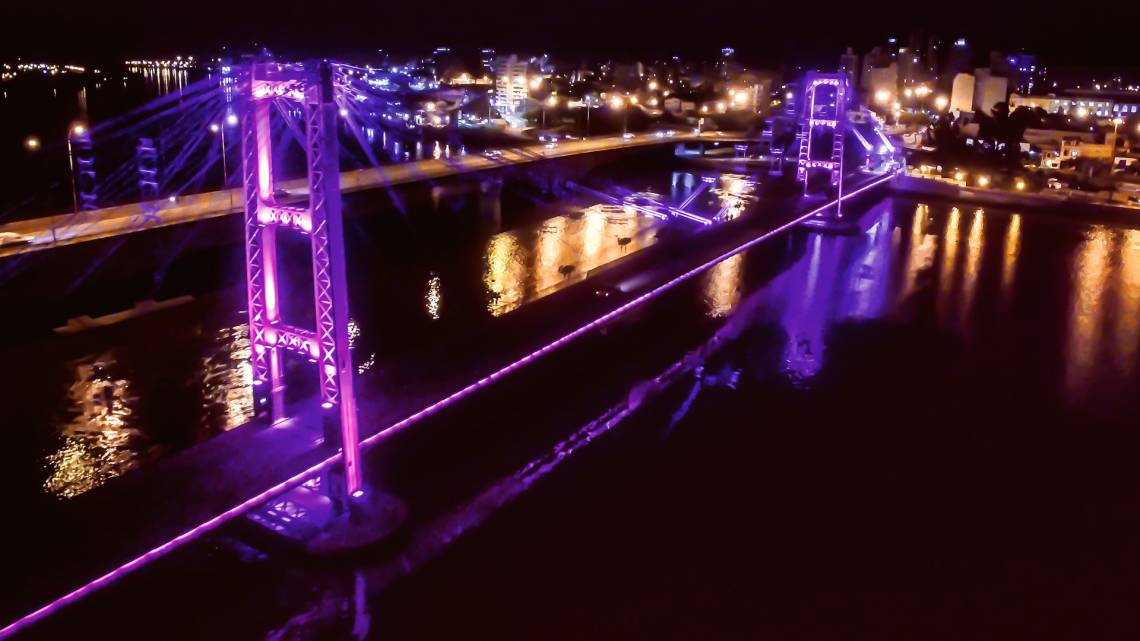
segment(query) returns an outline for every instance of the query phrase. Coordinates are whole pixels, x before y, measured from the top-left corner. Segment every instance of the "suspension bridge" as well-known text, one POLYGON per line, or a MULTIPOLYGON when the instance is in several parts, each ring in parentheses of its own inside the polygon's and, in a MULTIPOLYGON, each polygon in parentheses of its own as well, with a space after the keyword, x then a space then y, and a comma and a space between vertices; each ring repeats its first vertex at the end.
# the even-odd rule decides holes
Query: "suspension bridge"
POLYGON ((778 215, 738 230, 716 225, 726 216, 701 217, 686 209, 696 196, 671 206, 639 202, 628 194, 596 193, 600 201, 623 205, 650 216, 682 219, 712 230, 691 242, 688 256, 662 260, 655 283, 602 303, 593 300, 567 316, 579 324, 567 331, 516 346, 513 356, 475 381, 459 382, 451 393, 381 408, 363 399, 358 410, 349 351, 347 282, 350 276, 345 256, 340 194, 584 154, 710 138, 707 134, 648 135, 585 139, 397 164, 383 163, 371 139, 391 118, 394 99, 354 67, 332 63, 297 65, 267 63, 236 70, 222 79, 189 87, 179 100, 167 98, 81 133, 83 178, 73 214, 8 223, 7 229, 33 237, 12 252, 27 252, 232 214, 243 215, 246 297, 258 421, 285 429, 251 432, 212 447, 214 457, 226 456, 219 448, 232 445, 235 459, 259 464, 258 475, 235 473, 225 498, 244 488, 250 495, 238 501, 192 495, 197 475, 207 471, 192 464, 175 473, 187 494, 171 500, 188 502, 162 515, 170 521, 143 536, 144 521, 137 524, 144 551, 121 551, 97 576, 0 627, 0 639, 11 635, 237 517, 253 512, 272 519, 260 506, 331 471, 342 470, 344 483, 332 500, 369 501, 382 493, 368 491, 362 472, 364 450, 506 378, 547 355, 642 306, 736 254, 805 222, 841 221, 840 204, 885 186, 894 178, 894 166, 881 166, 894 150, 866 149, 864 164, 877 166, 853 170, 845 190, 842 143, 820 145, 830 153, 826 161, 814 158, 810 149, 822 126, 842 138, 847 110, 846 75, 815 76, 804 115, 797 177, 804 185, 804 198, 777 203, 778 215), (279 236, 296 235, 309 240, 313 289, 304 292, 286 291, 278 274, 286 257, 276 249, 279 236), (298 406, 285 403, 287 355, 307 360, 319 385, 319 396, 298 406), (225 164, 227 142, 215 145, 209 130, 216 125, 237 129, 229 143, 240 148, 240 169, 223 171, 224 189, 204 190, 208 167, 225 164), (314 325, 303 326, 286 322, 280 310, 284 298, 312 299, 314 325), (99 143, 107 145, 109 158, 133 148, 135 153, 100 179, 99 143), (339 446, 333 454, 314 446, 300 426, 315 427, 339 446), (823 194, 809 194, 812 169, 826 169, 831 177, 823 194), (158 150, 167 150, 170 160, 163 164, 158 150), (272 462, 257 453, 274 452, 272 462))

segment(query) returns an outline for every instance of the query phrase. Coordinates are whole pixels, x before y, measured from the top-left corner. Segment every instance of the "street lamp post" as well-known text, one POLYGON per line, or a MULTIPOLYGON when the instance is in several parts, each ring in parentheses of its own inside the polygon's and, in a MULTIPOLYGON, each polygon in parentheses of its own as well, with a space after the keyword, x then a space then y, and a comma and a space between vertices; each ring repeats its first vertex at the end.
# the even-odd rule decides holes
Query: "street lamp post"
POLYGON ((556 96, 552 94, 543 102, 542 113, 542 127, 545 128, 546 126, 546 112, 548 107, 553 107, 557 105, 557 100, 556 96))
POLYGON ((587 95, 584 99, 586 106, 587 117, 586 120, 586 137, 590 137, 590 113, 593 102, 591 96, 587 95))
POLYGON ((78 213, 78 203, 77 188, 75 174, 75 168, 72 138, 83 134, 86 130, 82 124, 77 124, 72 127, 69 132, 67 138, 67 145, 70 181, 73 200, 73 213, 78 213))
POLYGON ((619 96, 614 96, 610 101, 611 108, 622 111, 623 120, 622 118, 623 126, 622 134, 624 137, 627 132, 627 121, 628 113, 625 109, 623 99, 619 96))
MULTIPOLYGON (((30 136, 25 139, 24 145, 28 152, 35 153, 41 149, 42 144, 39 138, 35 136, 30 136)), ((57 240, 55 224, 53 224, 51 228, 53 244, 57 240)), ((77 202, 74 189, 74 181, 73 183, 73 202, 77 210, 77 202)))
POLYGON ((220 135, 220 148, 223 173, 223 189, 228 182, 228 172, 226 155, 225 128, 215 123, 209 125, 210 132, 220 135))

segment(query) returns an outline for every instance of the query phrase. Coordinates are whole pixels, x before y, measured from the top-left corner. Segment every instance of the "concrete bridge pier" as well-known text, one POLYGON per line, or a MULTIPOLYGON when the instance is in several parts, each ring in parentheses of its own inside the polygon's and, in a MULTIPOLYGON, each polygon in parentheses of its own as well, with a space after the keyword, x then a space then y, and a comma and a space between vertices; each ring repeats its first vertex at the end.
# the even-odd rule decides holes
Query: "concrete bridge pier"
POLYGON ((556 198, 564 196, 566 192, 566 180, 562 173, 558 171, 546 169, 541 177, 541 187, 543 195, 556 198))
POLYGON ((492 174, 479 179, 479 209, 480 215, 495 231, 502 228, 502 200, 503 178, 501 174, 492 174))

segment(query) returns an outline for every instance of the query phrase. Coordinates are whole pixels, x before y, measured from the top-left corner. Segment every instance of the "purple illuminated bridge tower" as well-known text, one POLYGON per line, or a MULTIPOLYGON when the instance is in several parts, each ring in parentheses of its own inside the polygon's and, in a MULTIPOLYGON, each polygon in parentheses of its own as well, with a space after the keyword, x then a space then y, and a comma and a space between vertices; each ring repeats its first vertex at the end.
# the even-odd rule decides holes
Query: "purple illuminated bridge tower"
POLYGON ((355 494, 361 487, 357 421, 351 361, 348 345, 348 314, 344 239, 338 165, 337 116, 331 71, 326 63, 316 67, 261 63, 251 65, 242 124, 242 135, 247 285, 253 373, 259 404, 268 402, 271 420, 275 425, 286 420, 283 350, 292 351, 314 362, 319 382, 322 420, 339 422, 347 492, 355 494), (309 202, 285 205, 276 201, 271 115, 276 101, 284 100, 301 109, 305 124, 309 202), (282 292, 278 272, 278 233, 301 234, 310 237, 316 326, 310 329, 287 324, 281 317, 282 296, 300 296, 299 292, 282 292))
MULTIPOLYGON (((804 79, 803 108, 800 115, 800 149, 796 172, 796 180, 803 183, 805 196, 809 193, 812 185, 811 177, 813 170, 827 171, 830 187, 835 189, 838 197, 842 199, 843 156, 849 94, 848 75, 842 72, 828 74, 809 72, 804 79)), ((838 204, 834 212, 824 212, 806 224, 818 226, 837 226, 843 217, 838 204)))

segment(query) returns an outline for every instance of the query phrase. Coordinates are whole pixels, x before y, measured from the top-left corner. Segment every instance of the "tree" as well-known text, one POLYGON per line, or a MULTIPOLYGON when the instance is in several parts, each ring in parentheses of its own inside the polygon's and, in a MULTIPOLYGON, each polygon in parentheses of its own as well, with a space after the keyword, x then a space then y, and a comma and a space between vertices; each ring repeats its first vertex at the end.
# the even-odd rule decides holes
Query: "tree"
POLYGON ((1043 112, 1039 109, 1020 107, 1011 112, 1008 103, 1000 102, 994 105, 990 114, 978 113, 979 129, 979 140, 990 143, 998 160, 1011 164, 1016 164, 1020 158, 1020 145, 1024 138, 1025 131, 1031 127, 1039 127, 1043 120, 1043 112))

